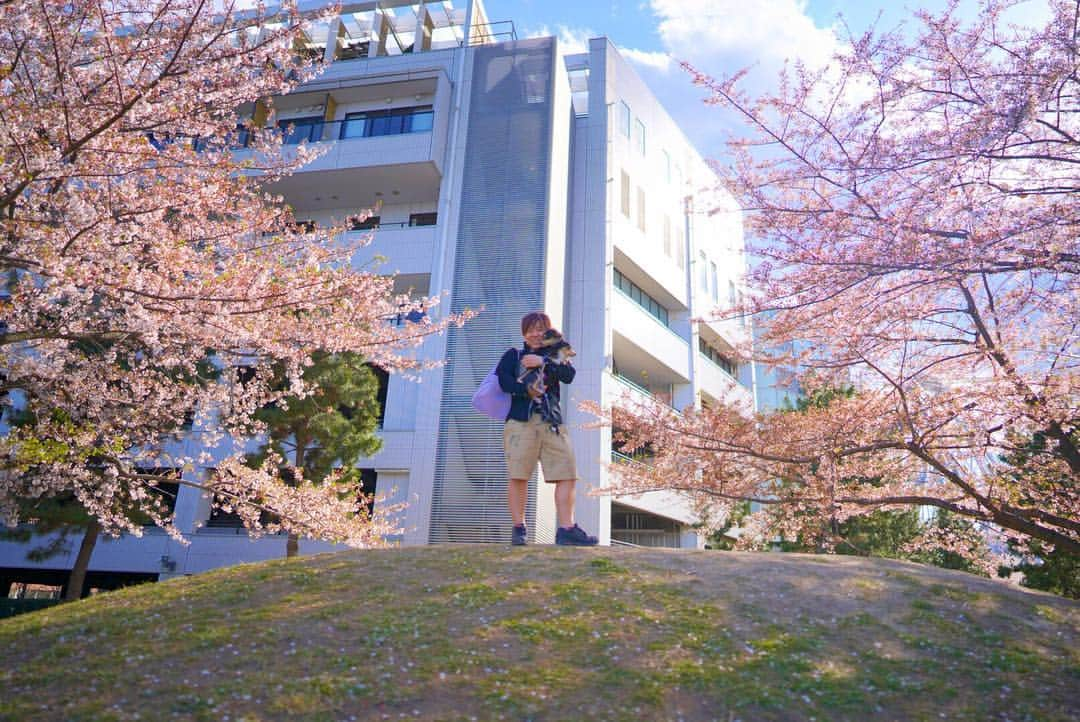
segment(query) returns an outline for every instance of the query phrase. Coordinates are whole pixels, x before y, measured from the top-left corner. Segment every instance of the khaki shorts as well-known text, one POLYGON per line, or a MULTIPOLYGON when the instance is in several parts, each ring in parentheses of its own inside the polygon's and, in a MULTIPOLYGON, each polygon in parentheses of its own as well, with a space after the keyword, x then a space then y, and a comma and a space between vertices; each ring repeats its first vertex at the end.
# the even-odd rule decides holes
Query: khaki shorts
POLYGON ((507 470, 510 479, 529 479, 539 459, 545 479, 548 483, 564 480, 577 479, 576 464, 567 429, 563 426, 558 426, 558 433, 552 430, 539 414, 533 414, 528 422, 511 419, 505 422, 503 439, 507 470))

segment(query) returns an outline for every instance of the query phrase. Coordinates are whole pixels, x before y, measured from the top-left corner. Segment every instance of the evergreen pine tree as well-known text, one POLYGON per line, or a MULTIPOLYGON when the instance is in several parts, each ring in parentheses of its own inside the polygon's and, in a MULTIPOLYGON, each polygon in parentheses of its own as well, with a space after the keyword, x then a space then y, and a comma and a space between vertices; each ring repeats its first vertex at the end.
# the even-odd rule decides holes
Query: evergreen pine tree
MULTIPOLYGON (((297 469, 305 481, 322 484, 337 470, 342 470, 335 480, 343 495, 359 497, 362 492, 362 472, 354 466, 360 458, 371 455, 381 448, 382 442, 376 433, 380 420, 379 381, 375 372, 358 353, 319 353, 313 354, 314 364, 305 368, 304 380, 317 386, 317 392, 303 398, 289 396, 256 412, 255 418, 266 424, 266 440, 257 451, 247 457, 248 465, 260 466, 271 452, 286 461, 280 472, 285 483, 295 483, 297 469)), ((290 533, 285 554, 289 557, 299 554, 298 534, 290 533)), ((285 380, 280 375, 274 381, 283 385, 285 380)))

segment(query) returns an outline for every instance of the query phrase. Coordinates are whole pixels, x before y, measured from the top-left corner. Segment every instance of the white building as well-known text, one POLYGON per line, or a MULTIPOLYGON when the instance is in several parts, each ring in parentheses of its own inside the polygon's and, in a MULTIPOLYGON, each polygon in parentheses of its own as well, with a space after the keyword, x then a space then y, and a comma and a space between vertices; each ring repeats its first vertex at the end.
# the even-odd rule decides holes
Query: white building
MULTIPOLYGON (((339 19, 315 30, 305 51, 324 58, 325 72, 290 95, 273 99, 278 121, 293 125, 291 140, 317 143, 327 149, 320 158, 276 186, 302 219, 325 221, 377 206, 377 231, 360 264, 385 255, 384 273, 397 273, 397 288, 423 295, 448 292, 442 309, 485 308, 466 326, 425 342, 420 354, 447 362, 418 383, 392 376, 387 382, 382 450, 362 464, 371 485, 409 503, 402 543, 509 542, 510 530, 500 426, 471 410, 471 394, 507 347, 520 345, 519 318, 530 310, 546 310, 576 349, 577 380, 562 391, 579 467, 578 522, 603 542, 699 547, 689 506, 672 494, 630 499, 589 495, 606 484, 613 453, 610 430, 580 428, 592 419, 575 407, 580 400, 613 401, 627 392, 681 409, 726 399, 753 406, 752 373, 729 362, 731 345, 749 331, 737 321, 698 324, 691 320, 738 300, 744 264, 741 219, 735 203, 712 190, 715 177, 678 127, 607 38, 592 39, 586 53, 564 55, 555 37, 515 40, 510 23, 489 23, 479 0, 456 9, 443 2, 415 5, 409 0, 345 3, 339 19)), ((197 489, 183 487, 176 501, 177 524, 192 543, 184 547, 154 528, 141 537, 99 541, 91 561, 91 585, 105 573, 179 575, 232 563, 283 556, 285 539, 273 536, 251 541, 228 515, 213 515, 197 489)), ((46 579, 46 569, 69 570, 75 551, 35 565, 25 560, 25 545, 0 542, 0 564, 11 578, 46 579)), ((528 513, 531 542, 552 543, 555 523, 552 488, 532 483, 528 513)), ((300 542, 304 553, 329 548, 313 542, 300 542)))

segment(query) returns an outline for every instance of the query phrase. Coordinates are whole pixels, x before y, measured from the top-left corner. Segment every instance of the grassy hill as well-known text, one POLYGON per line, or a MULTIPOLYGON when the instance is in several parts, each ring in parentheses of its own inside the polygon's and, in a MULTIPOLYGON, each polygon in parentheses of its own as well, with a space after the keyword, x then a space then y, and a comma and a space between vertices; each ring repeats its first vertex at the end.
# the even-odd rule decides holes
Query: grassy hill
POLYGON ((472 720, 1076 720, 1080 714, 1080 604, 959 573, 905 563, 847 557, 542 547, 453 546, 334 554, 235 567, 180 580, 137 587, 0 621, 0 719, 380 720, 385 719, 472 720))

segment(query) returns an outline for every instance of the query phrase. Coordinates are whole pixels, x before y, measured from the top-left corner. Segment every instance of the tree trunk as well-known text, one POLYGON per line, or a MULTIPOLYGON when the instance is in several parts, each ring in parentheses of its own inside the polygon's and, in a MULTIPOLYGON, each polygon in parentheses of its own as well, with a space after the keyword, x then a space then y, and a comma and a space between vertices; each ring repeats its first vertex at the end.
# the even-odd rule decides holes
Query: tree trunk
MULTIPOLYGON (((298 471, 302 470, 305 459, 306 446, 307 440, 297 432, 296 437, 296 446, 294 460, 295 467, 298 471)), ((298 556, 299 550, 299 535, 291 531, 288 535, 286 550, 286 558, 298 556)))
POLYGON ((90 559, 101 529, 100 525, 96 519, 91 519, 88 524, 78 552, 77 557, 68 579, 66 592, 64 597, 65 601, 73 601, 81 598, 90 559))

